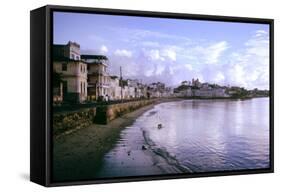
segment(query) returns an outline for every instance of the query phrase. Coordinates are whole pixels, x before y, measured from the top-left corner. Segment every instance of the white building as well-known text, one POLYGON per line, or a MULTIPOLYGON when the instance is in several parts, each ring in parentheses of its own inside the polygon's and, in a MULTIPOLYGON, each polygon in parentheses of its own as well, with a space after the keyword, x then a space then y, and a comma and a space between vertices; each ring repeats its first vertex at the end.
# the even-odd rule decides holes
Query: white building
POLYGON ((86 100, 87 98, 87 64, 81 61, 62 59, 54 59, 53 66, 53 70, 58 73, 62 73, 63 87, 63 100, 66 102, 75 102, 80 103, 86 100))
POLYGON ((63 101, 66 102, 79 103, 84 102, 87 98, 87 64, 80 60, 80 45, 74 42, 69 41, 66 45, 53 45, 53 71, 61 74, 62 81, 62 89, 63 101))
POLYGON ((108 60, 106 56, 102 55, 81 55, 81 60, 87 63, 88 73, 88 94, 90 98, 90 100, 96 100, 101 99, 103 100, 110 95, 110 77, 107 71, 108 64, 108 60))
POLYGON ((68 58, 74 60, 80 60, 80 46, 79 44, 75 42, 70 41, 65 45, 61 44, 57 44, 53 46, 53 49, 54 57, 61 57, 68 58))
POLYGON ((198 97, 210 98, 213 97, 229 97, 229 95, 227 94, 225 89, 221 88, 202 88, 200 89, 194 90, 193 96, 198 97))
POLYGON ((122 90, 123 94, 123 99, 131 99, 135 98, 135 88, 130 86, 126 86, 128 85, 124 86, 122 90))
POLYGON ((120 100, 121 98, 121 90, 119 78, 116 76, 110 76, 109 87, 110 87, 109 92, 109 100, 120 100))

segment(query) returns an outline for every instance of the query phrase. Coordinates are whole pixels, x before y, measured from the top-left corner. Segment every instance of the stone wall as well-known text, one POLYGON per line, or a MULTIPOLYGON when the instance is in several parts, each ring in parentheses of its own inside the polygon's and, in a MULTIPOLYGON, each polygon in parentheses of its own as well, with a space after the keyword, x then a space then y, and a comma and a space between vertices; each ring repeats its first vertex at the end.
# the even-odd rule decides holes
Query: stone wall
POLYGON ((152 100, 142 100, 140 101, 134 101, 123 103, 109 105, 99 106, 96 109, 96 115, 94 121, 94 122, 98 124, 106 124, 110 121, 125 114, 133 111, 144 106, 151 104, 156 101, 152 100))
POLYGON ((76 112, 62 113, 54 114, 53 117, 53 135, 56 136, 66 132, 74 129, 78 129, 86 127, 92 124, 96 114, 96 108, 92 108, 88 109, 84 109, 80 111, 76 112))
POLYGON ((151 104, 155 102, 155 100, 143 100, 139 101, 132 101, 123 103, 106 105, 101 105, 94 108, 81 109, 81 111, 72 112, 56 113, 53 116, 53 135, 56 136, 60 135, 63 133, 71 132, 78 129, 87 127, 93 123, 100 124, 106 124, 110 121, 125 114, 133 111, 147 105, 151 104))

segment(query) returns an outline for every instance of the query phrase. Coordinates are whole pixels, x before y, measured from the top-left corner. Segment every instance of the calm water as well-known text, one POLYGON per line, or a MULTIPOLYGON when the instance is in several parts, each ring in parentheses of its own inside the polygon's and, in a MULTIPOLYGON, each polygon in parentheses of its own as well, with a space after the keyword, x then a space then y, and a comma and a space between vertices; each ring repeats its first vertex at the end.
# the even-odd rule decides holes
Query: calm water
MULTIPOLYGON (((121 138, 115 148, 106 155, 103 171, 117 169, 117 177, 120 172, 118 169, 125 170, 127 166, 119 167, 121 162, 126 165, 127 152, 135 148, 139 153, 144 142, 153 153, 145 155, 161 156, 166 159, 166 162, 172 166, 180 166, 192 172, 199 172, 229 170, 253 169, 258 168, 269 168, 269 98, 257 98, 243 101, 235 100, 188 100, 173 102, 163 103, 156 106, 139 117, 133 125, 122 132, 121 138), (161 122, 162 128, 157 127, 161 122)), ((139 175, 137 167, 142 167, 145 161, 134 160, 130 167, 135 167, 134 172, 127 173, 124 175, 139 175)), ((171 169, 166 170, 166 174, 171 169)), ((138 158, 143 154, 139 154, 138 158)), ((160 162, 159 167, 162 167, 160 162)))

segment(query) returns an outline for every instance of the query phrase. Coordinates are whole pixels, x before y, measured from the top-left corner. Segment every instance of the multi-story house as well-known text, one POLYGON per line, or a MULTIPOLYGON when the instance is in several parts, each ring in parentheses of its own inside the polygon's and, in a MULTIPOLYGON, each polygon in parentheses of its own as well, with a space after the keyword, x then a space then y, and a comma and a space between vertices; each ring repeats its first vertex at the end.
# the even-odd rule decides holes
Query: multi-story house
POLYGON ((62 82, 62 90, 63 102, 80 103, 84 102, 87 98, 87 64, 80 60, 80 45, 74 42, 69 42, 65 45, 53 45, 53 71, 56 73, 61 74, 62 82))
POLYGON ((109 100, 120 100, 121 98, 121 93, 122 95, 121 90, 122 92, 120 85, 120 81, 118 77, 116 76, 110 76, 109 81, 110 88, 109 93, 109 100))
POLYGON ((149 96, 148 97, 152 98, 159 97, 163 97, 163 93, 165 92, 165 84, 160 82, 156 82, 158 83, 152 83, 148 85, 147 91, 149 96))
POLYGON ((79 44, 75 42, 69 41, 66 45, 62 44, 55 44, 53 47, 53 56, 57 58, 57 57, 61 57, 68 58, 74 60, 80 60, 80 46, 79 44))
POLYGON ((87 98, 87 64, 81 61, 77 60, 73 60, 65 58, 54 58, 53 65, 53 70, 57 72, 58 73, 62 74, 63 94, 63 101, 65 102, 69 102, 80 103, 86 100, 87 98))
POLYGON ((109 97, 110 87, 109 80, 110 82, 110 77, 107 71, 108 63, 108 59, 106 56, 102 55, 81 55, 81 60, 87 63, 88 75, 88 87, 87 87, 89 99, 92 100, 96 100, 100 99, 103 100, 107 97, 109 97))

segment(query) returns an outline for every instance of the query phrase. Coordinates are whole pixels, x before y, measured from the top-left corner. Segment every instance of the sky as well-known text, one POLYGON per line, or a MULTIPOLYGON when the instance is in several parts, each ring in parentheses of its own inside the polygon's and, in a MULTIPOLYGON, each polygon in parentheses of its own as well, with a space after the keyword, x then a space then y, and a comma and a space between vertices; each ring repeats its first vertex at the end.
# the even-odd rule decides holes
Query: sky
POLYGON ((175 87, 185 80, 192 80, 192 78, 199 78, 200 82, 207 82, 223 85, 238 86, 250 89, 256 88, 261 89, 269 89, 269 25, 265 24, 240 23, 230 22, 206 21, 179 19, 103 15, 98 14, 54 12, 54 44, 65 44, 69 41, 74 41, 80 44, 81 54, 101 54, 106 55, 109 59, 109 65, 108 70, 111 75, 119 75, 119 70, 121 65, 124 78, 139 79, 142 83, 163 82, 168 86, 175 87))

